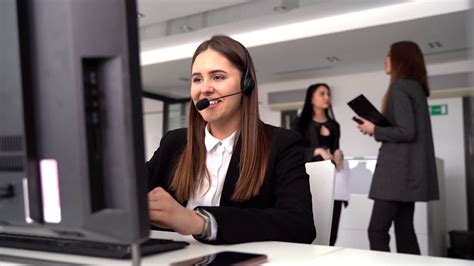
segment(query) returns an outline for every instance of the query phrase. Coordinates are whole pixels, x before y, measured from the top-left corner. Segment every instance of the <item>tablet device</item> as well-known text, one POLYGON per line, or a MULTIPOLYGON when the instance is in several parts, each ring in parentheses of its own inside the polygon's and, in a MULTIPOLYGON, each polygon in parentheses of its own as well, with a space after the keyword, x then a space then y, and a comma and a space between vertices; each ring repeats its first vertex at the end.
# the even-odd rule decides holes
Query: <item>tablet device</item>
POLYGON ((347 103, 357 115, 366 119, 370 121, 376 125, 384 127, 392 126, 390 122, 381 114, 363 94, 362 94, 347 103))

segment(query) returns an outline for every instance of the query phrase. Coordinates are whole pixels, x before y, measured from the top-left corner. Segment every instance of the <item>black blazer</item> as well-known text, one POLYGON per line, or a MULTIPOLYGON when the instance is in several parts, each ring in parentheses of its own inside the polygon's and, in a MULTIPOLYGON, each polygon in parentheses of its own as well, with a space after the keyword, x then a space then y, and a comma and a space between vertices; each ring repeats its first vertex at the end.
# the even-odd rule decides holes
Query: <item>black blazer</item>
MULTIPOLYGON (((310 243, 315 239, 316 233, 313 220, 311 195, 309 185, 309 177, 305 172, 302 139, 298 133, 281 128, 265 125, 266 130, 271 138, 271 145, 268 165, 265 175, 265 179, 258 195, 243 202, 235 202, 230 199, 239 176, 239 168, 241 144, 240 137, 237 142, 228 168, 219 207, 202 206, 202 208, 211 213, 216 219, 218 226, 217 236, 216 240, 210 242, 215 244, 226 243, 239 243, 255 241, 280 241, 310 243)), ((147 165, 149 176, 149 191, 158 186, 162 187, 174 197, 175 193, 169 187, 172 170, 176 161, 186 144, 186 129, 179 129, 168 132, 162 139, 159 147, 147 165)))
POLYGON ((387 119, 393 126, 389 127, 375 126, 374 136, 376 140, 382 142, 369 194, 369 198, 407 202, 439 200, 438 184, 431 124, 426 97, 421 86, 415 80, 397 80, 392 83, 387 108, 384 114, 387 119))

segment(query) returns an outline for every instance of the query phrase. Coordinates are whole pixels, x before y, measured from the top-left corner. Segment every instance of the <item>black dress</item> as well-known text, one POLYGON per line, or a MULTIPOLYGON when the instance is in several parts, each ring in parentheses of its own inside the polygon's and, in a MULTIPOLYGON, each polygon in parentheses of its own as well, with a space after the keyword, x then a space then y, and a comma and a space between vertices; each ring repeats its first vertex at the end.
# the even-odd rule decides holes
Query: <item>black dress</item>
MULTIPOLYGON (((322 123, 311 121, 307 127, 301 130, 299 127, 299 117, 292 124, 292 129, 301 133, 305 140, 305 158, 306 162, 320 161, 325 160, 319 155, 314 157, 314 150, 317 148, 322 148, 328 150, 329 153, 333 155, 335 151, 339 148, 340 130, 340 126, 338 122, 332 119, 328 119, 327 121, 322 123), (326 136, 321 134, 321 130, 322 126, 326 127, 330 133, 326 136)), ((330 245, 333 247, 337 239, 337 235, 342 205, 343 203, 346 207, 349 203, 346 201, 335 200, 334 203, 332 224, 331 228, 330 245)))

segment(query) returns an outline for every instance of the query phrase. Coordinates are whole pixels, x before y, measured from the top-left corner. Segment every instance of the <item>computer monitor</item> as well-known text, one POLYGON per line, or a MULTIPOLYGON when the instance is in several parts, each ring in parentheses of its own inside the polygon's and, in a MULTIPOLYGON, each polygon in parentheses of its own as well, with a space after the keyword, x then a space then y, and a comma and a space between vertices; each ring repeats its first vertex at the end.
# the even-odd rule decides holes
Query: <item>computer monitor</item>
POLYGON ((138 243, 147 239, 149 232, 143 141, 142 110, 136 3, 131 0, 0 0, 0 233, 12 233, 116 243, 138 243))

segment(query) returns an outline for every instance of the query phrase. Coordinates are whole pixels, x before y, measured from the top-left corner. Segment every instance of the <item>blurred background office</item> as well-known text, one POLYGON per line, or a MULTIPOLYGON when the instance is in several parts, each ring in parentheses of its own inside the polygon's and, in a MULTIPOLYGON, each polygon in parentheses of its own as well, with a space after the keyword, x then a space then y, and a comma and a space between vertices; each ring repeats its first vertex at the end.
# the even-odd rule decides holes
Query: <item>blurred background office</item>
POLYGON ((158 145, 158 141, 167 130, 185 126, 190 84, 190 63, 194 48, 203 40, 220 33, 230 35, 248 47, 255 63, 259 85, 260 115, 264 122, 286 128, 302 108, 306 85, 323 81, 331 84, 333 99, 332 103, 342 129, 340 144, 352 169, 351 205, 342 213, 337 246, 368 249, 367 229, 372 203, 367 197, 379 144, 359 134, 351 118, 354 112, 345 103, 362 93, 379 108, 389 79, 383 72, 383 60, 391 43, 402 40, 415 41, 422 49, 426 62, 432 94, 429 101, 435 149, 440 177, 441 201, 431 204, 417 203, 415 215, 415 227, 422 255, 446 256, 451 245, 448 232, 455 230, 474 230, 474 136, 473 120, 474 100, 472 76, 474 66, 472 58, 473 37, 472 0, 433 1, 367 0, 362 1, 328 0, 137 0, 140 12, 141 55, 144 95, 144 116, 147 160, 158 145))

